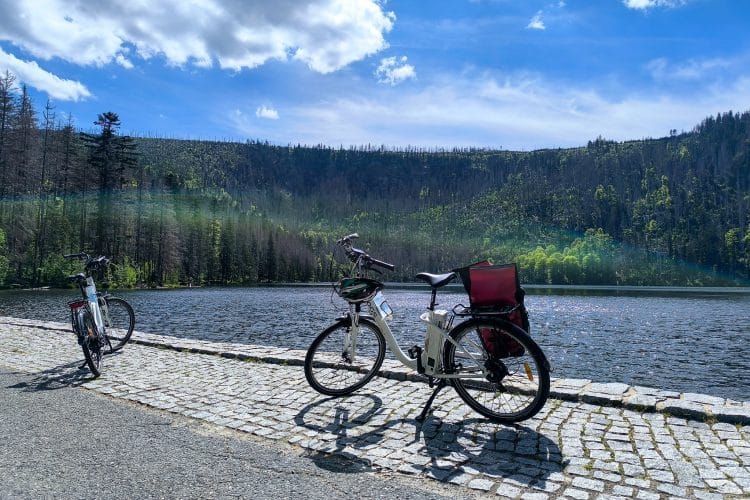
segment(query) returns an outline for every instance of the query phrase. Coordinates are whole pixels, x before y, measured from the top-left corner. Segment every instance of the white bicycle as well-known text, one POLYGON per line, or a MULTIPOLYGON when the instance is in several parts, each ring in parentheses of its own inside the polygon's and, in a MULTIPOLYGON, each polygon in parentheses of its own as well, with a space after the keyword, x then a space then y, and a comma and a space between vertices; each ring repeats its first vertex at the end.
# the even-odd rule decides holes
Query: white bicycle
POLYGON ((316 391, 329 396, 345 396, 361 388, 377 374, 384 360, 386 346, 402 364, 426 376, 430 386, 435 388, 417 419, 423 421, 440 389, 450 384, 471 408, 491 420, 504 423, 525 420, 536 414, 544 406, 549 394, 549 364, 542 350, 529 335, 522 294, 515 272, 515 266, 493 266, 481 263, 443 274, 420 273, 416 277, 431 286, 430 304, 420 318, 427 326, 424 344, 402 351, 388 325, 392 312, 382 293, 383 283, 368 276, 374 267, 393 271, 394 265, 376 259, 351 244, 359 236, 355 233, 337 241, 353 264, 349 274, 335 285, 336 292, 348 303, 348 311, 318 335, 309 348, 305 361, 305 375, 309 383, 316 391), (470 296, 470 308, 459 304, 450 311, 435 309, 437 290, 460 276, 470 296), (451 324, 456 316, 464 319, 456 325, 451 324), (516 282, 506 279, 511 270, 516 282))
POLYGON ((104 256, 93 257, 84 252, 63 256, 68 259, 76 259, 85 261, 84 272, 69 276, 68 280, 77 284, 81 293, 81 298, 67 302, 71 312, 71 322, 73 330, 77 335, 79 344, 82 348, 86 363, 95 377, 101 375, 102 356, 118 351, 128 342, 133 332, 135 319, 132 306, 123 299, 97 291, 93 275, 104 270, 111 261, 104 256))

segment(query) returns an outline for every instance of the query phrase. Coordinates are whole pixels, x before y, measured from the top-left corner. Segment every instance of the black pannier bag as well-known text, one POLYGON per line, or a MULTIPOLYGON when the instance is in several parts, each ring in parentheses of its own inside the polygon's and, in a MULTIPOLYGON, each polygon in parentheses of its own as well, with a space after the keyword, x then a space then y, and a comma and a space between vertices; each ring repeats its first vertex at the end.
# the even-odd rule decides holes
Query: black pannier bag
MULTIPOLYGON (((493 265, 488 261, 481 261, 456 270, 461 278, 470 300, 470 313, 477 316, 488 315, 497 315, 513 323, 529 334, 529 328, 528 314, 524 304, 525 292, 519 282, 516 264, 493 265)), ((486 350, 493 356, 498 358, 515 357, 525 354, 523 346, 503 332, 489 328, 481 328, 479 334, 486 350)))

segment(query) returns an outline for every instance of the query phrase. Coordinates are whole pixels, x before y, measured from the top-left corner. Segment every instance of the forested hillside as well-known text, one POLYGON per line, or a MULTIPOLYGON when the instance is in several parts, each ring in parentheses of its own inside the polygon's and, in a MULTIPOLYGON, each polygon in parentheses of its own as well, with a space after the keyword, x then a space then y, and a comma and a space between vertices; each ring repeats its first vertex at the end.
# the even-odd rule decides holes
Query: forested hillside
POLYGON ((683 285, 745 284, 750 272, 750 113, 728 113, 706 119, 692 131, 663 138, 616 143, 600 138, 581 148, 519 152, 476 150, 395 150, 370 146, 350 149, 167 139, 121 136, 118 114, 110 112, 92 118, 96 131, 83 134, 71 123, 60 122, 51 104, 37 111, 23 88, 17 90, 8 74, 0 84, 0 279, 7 286, 62 285, 65 274, 76 270, 76 264, 62 260, 61 254, 83 250, 107 254, 117 263, 110 279, 121 286, 195 284, 245 284, 271 282, 331 280, 333 240, 342 234, 359 231, 362 243, 376 256, 396 264, 397 270, 385 279, 410 281, 416 271, 442 271, 483 258, 519 262, 525 283, 561 283, 683 285))

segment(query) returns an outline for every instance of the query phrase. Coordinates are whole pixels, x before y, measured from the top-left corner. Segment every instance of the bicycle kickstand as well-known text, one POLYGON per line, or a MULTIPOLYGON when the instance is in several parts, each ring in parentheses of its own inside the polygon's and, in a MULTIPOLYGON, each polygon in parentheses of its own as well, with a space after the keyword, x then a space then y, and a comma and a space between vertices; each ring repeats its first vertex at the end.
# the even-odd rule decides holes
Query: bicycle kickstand
POLYGON ((431 409, 432 404, 438 393, 442 389, 447 385, 446 379, 440 379, 437 385, 432 394, 427 401, 421 413, 416 417, 416 421, 423 422, 426 418, 431 409))

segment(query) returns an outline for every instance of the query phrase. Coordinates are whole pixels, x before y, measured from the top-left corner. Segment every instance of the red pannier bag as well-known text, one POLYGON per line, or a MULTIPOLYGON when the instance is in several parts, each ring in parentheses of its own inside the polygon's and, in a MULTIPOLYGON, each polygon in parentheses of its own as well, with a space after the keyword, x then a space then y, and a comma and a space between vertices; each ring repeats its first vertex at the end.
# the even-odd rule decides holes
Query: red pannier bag
MULTIPOLYGON (((528 315, 523 300, 526 292, 521 288, 518 276, 516 264, 493 265, 488 261, 482 261, 457 270, 463 282, 470 299, 470 312, 479 315, 496 314, 513 323, 528 333, 529 329, 528 315)), ((503 332, 487 328, 481 328, 479 333, 485 348, 492 355, 499 358, 520 356, 524 354, 523 346, 503 332)))

